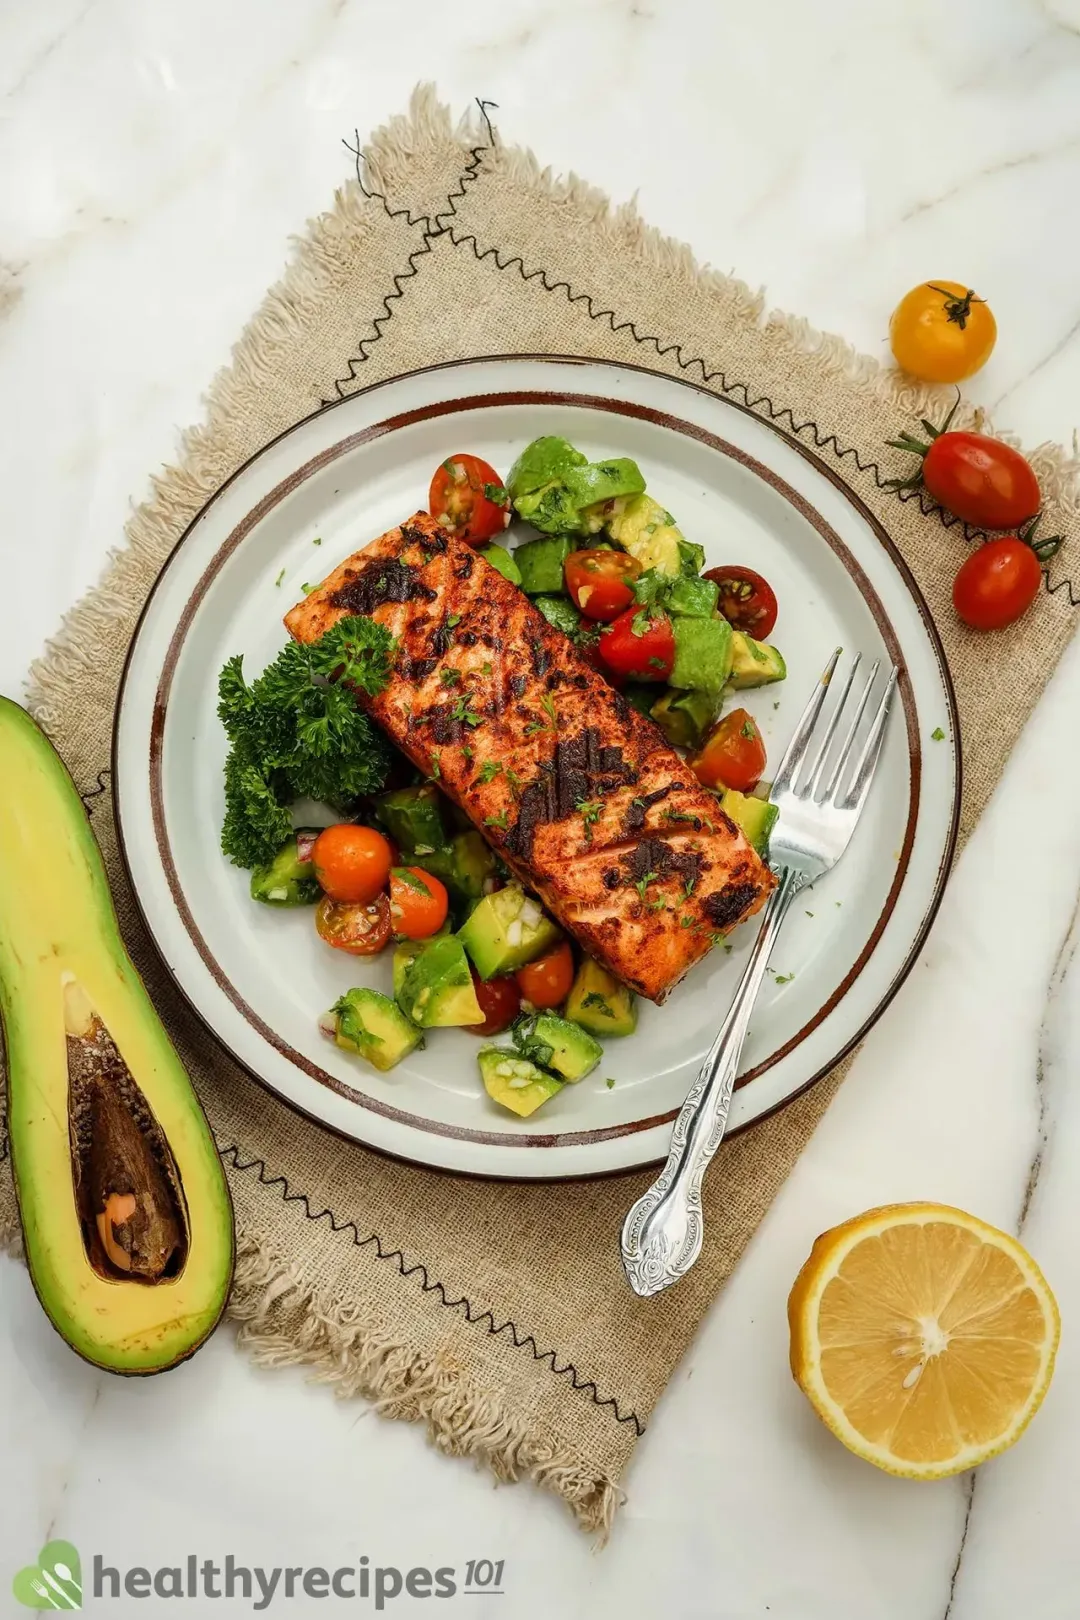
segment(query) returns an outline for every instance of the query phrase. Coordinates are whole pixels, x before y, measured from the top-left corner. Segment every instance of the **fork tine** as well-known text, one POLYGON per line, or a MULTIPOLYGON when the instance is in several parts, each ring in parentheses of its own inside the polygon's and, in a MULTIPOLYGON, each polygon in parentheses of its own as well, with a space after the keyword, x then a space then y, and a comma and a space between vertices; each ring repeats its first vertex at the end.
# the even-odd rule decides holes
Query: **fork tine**
POLYGON ((800 798, 812 798, 815 794, 825 767, 827 756, 862 660, 862 653, 857 653, 844 684, 839 700, 834 709, 810 771, 807 780, 799 785, 798 792, 800 798))
POLYGON ((890 671, 884 692, 857 763, 851 785, 839 803, 839 808, 858 811, 871 783, 880 754, 889 713, 898 682, 899 672, 894 666, 890 671))
POLYGON ((778 795, 789 788, 804 759, 808 745, 830 683, 843 649, 838 647, 831 657, 800 719, 772 783, 771 797, 775 800, 778 795))
POLYGON ((833 800, 854 746, 855 738, 867 705, 880 668, 880 660, 875 660, 863 691, 824 789, 818 802, 827 804, 833 800))

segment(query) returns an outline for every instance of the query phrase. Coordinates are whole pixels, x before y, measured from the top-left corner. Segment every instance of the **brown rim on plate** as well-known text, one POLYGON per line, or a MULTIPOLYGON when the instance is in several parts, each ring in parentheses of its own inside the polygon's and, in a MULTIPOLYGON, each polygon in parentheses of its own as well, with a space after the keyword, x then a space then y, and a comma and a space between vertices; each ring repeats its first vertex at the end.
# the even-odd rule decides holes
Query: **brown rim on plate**
MULTIPOLYGON (((677 1110, 594 1131, 518 1135, 481 1131, 424 1119, 347 1086, 290 1047, 249 1007, 222 971, 198 929, 180 887, 167 836, 161 790, 161 750, 171 682, 188 628, 218 570, 262 517, 305 480, 357 446, 422 420, 502 405, 539 404, 574 406, 639 418, 702 443, 742 465, 774 489, 816 529, 846 569, 875 620, 895 664, 903 670, 902 654, 884 608, 858 564, 824 518, 782 479, 751 456, 704 429, 663 412, 628 402, 551 390, 522 390, 466 396, 401 413, 349 436, 314 457, 261 500, 235 528, 209 564, 187 602, 168 649, 156 697, 151 736, 150 779, 155 837, 170 891, 189 937, 216 983, 250 1025, 287 1060, 320 1083, 368 1109, 425 1132, 496 1146, 551 1147, 591 1144, 661 1126, 673 1120, 677 1110)), ((900 687, 908 735, 910 783, 908 820, 896 875, 881 913, 859 957, 830 998, 794 1037, 740 1080, 741 1086, 758 1076, 799 1045, 841 1000, 868 961, 891 915, 907 870, 917 822, 921 773, 921 751, 912 693, 903 674, 900 687)), ((905 563, 878 522, 846 485, 801 445, 764 422, 833 483, 869 525, 901 575, 925 625, 940 668, 957 739, 955 699, 944 654, 925 603, 905 563)), ((959 752, 951 828, 931 901, 907 958, 866 1022, 825 1067, 807 1079, 793 1097, 830 1070, 865 1035, 906 977, 939 905, 955 842, 959 805, 959 752)), ((233 474, 190 524, 170 554, 170 561, 216 497, 256 459, 261 450, 233 474)), ((118 799, 117 820, 121 855, 131 877, 118 799)), ((261 1078, 207 1025, 221 1045, 256 1079, 261 1078)), ((677 379, 666 379, 716 400, 714 393, 677 379)), ((482 357, 516 361, 533 358, 558 361, 562 356, 482 357)), ((131 649, 118 696, 117 717, 122 707, 131 649)), ((300 422, 271 442, 276 443, 304 424, 300 422)), ((427 367, 412 376, 449 367, 427 367)), ((401 381, 396 377, 365 391, 401 381)), ((593 364, 597 362, 570 358, 569 363, 593 364)))

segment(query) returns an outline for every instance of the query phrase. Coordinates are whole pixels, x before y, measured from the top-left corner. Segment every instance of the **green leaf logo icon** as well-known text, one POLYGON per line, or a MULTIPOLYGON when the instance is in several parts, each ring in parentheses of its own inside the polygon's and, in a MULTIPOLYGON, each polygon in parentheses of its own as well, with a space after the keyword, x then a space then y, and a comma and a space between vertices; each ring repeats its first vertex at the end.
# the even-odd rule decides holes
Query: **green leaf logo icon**
POLYGON ((16 1574, 13 1583, 14 1595, 20 1604, 30 1609, 60 1611, 80 1610, 82 1605, 81 1562, 76 1547, 65 1541, 55 1539, 42 1548, 36 1565, 27 1566, 16 1574))

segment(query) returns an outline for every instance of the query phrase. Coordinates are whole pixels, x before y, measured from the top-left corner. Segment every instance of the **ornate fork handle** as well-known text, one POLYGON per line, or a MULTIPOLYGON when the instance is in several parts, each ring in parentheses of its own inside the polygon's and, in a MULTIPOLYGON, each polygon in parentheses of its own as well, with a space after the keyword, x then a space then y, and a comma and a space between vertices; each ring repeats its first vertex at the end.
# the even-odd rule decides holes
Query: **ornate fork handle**
POLYGON ((791 902, 802 884, 789 867, 782 870, 779 884, 765 908, 760 929, 728 1013, 675 1122, 668 1158, 658 1178, 631 1208, 623 1226, 621 1244, 624 1267, 634 1292, 645 1297, 658 1293, 684 1276, 700 1254, 703 1233, 701 1191, 704 1174, 723 1136, 750 1017, 765 974, 771 948, 791 902))

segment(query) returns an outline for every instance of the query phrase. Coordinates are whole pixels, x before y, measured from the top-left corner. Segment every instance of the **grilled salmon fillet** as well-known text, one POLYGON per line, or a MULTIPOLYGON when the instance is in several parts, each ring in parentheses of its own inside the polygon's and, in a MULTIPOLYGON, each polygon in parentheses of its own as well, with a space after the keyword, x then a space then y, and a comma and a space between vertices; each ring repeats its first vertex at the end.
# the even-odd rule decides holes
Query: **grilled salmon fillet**
POLYGON ((563 632, 551 626, 523 592, 472 550, 422 512, 349 558, 284 618, 289 633, 301 643, 316 640, 343 615, 362 614, 378 619, 397 639, 394 672, 379 696, 357 698, 403 752, 456 802, 527 887, 535 892, 582 948, 633 990, 658 1003, 723 933, 761 906, 776 882, 746 839, 653 725, 602 679, 563 632))

